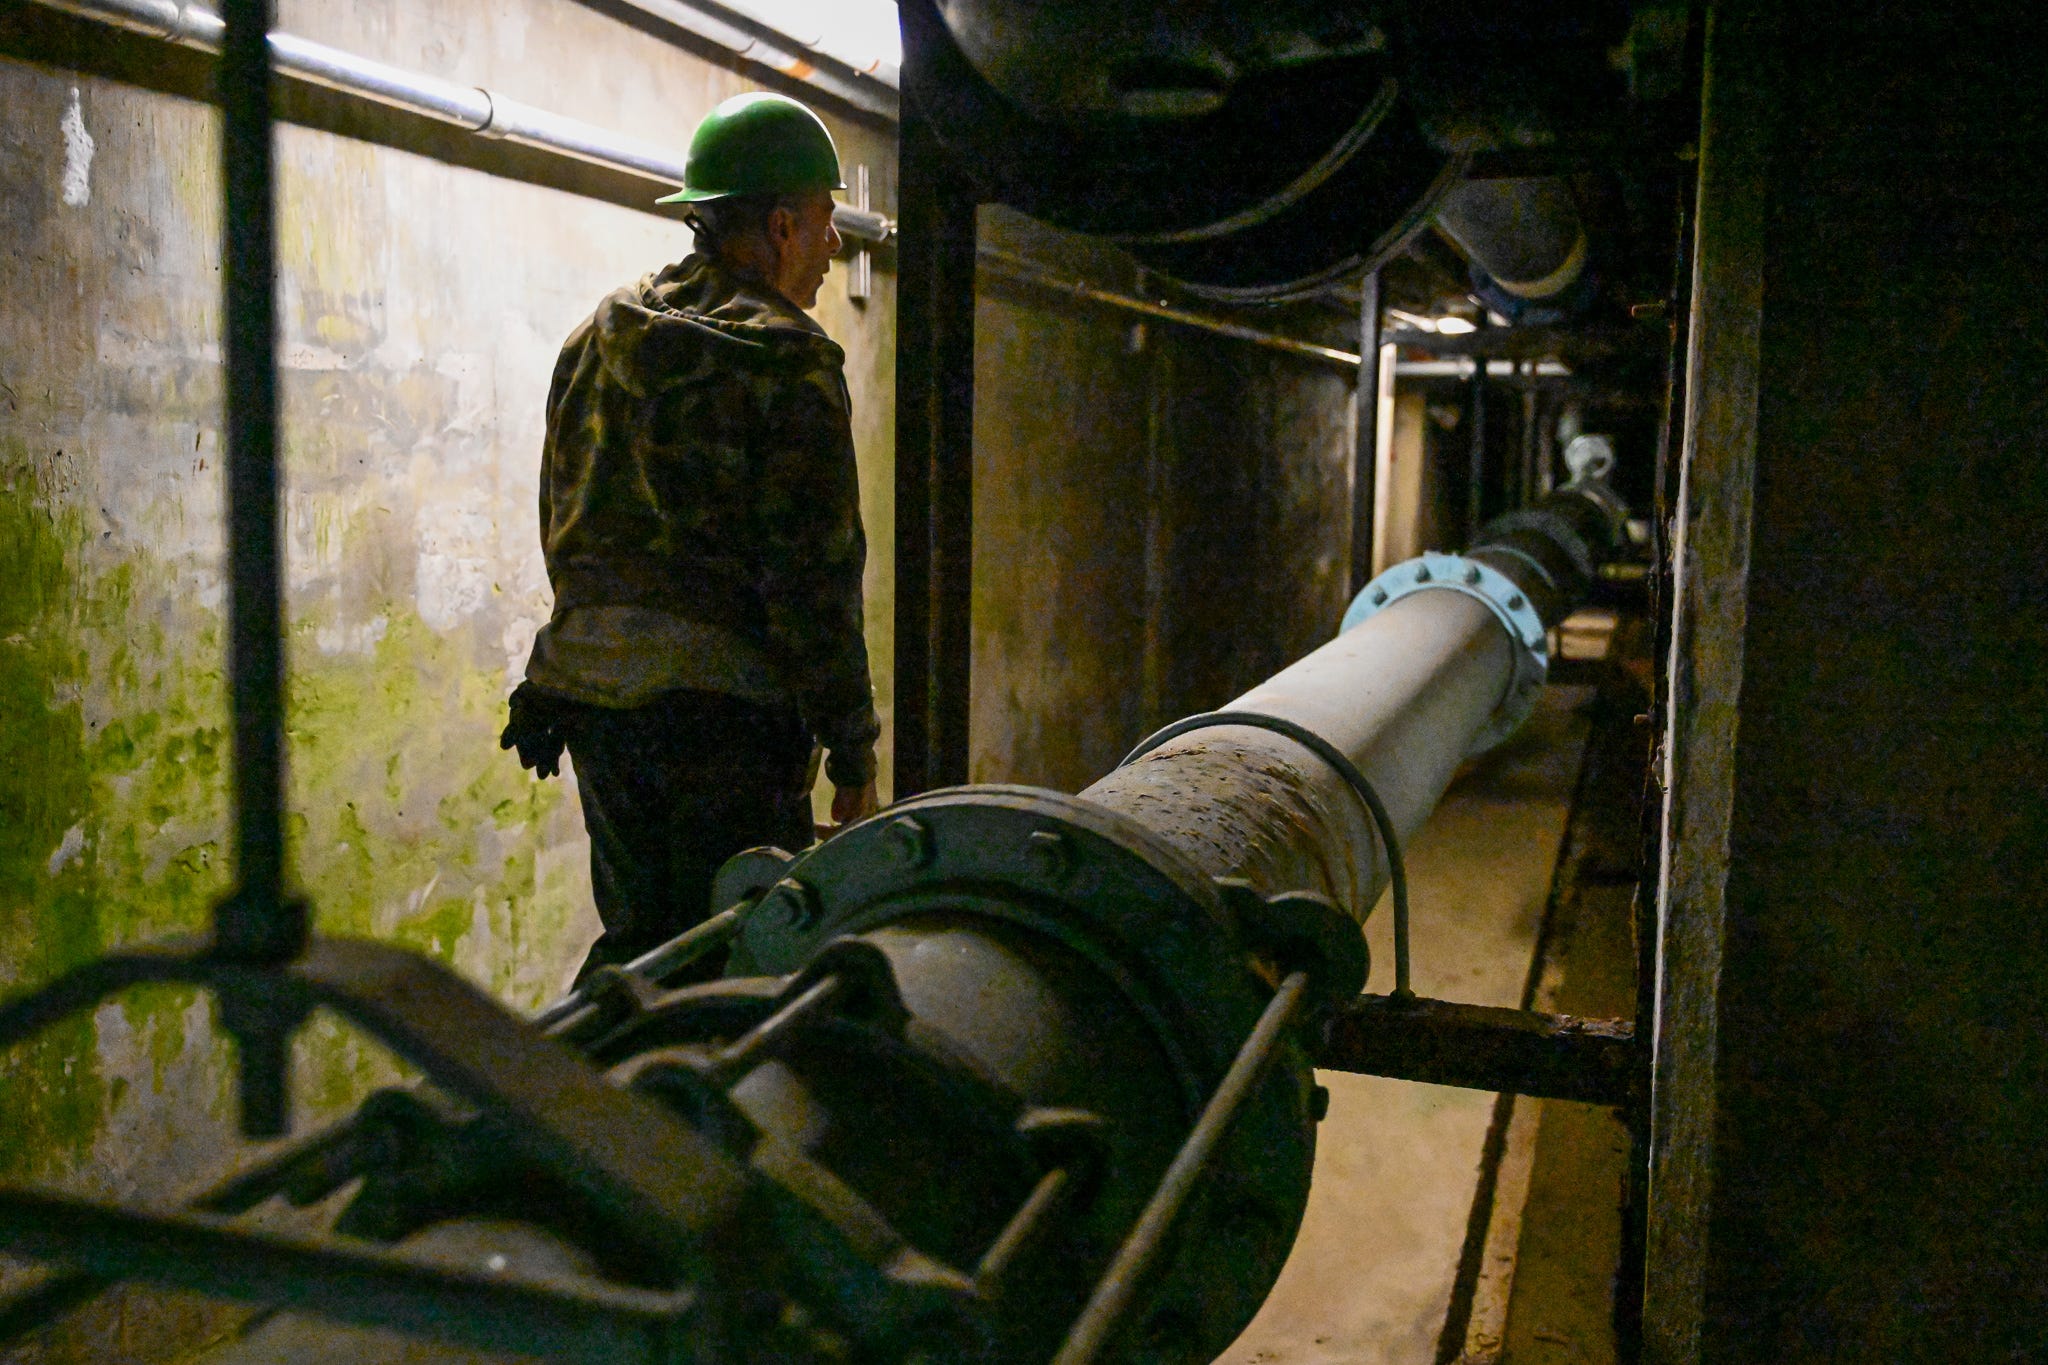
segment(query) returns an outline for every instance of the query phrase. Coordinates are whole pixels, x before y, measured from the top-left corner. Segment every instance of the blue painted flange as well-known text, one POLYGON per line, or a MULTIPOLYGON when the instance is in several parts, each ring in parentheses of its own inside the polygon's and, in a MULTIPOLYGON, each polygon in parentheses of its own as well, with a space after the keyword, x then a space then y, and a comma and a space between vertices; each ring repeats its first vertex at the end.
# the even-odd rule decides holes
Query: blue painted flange
POLYGON ((1514 657, 1514 672, 1507 691, 1468 752, 1481 753, 1508 738, 1528 716, 1544 683, 1548 666, 1547 633, 1541 617, 1521 589, 1501 571, 1483 562, 1453 554, 1429 552, 1389 568, 1369 583, 1350 604, 1339 629, 1342 635, 1401 598, 1427 589, 1448 589, 1476 599, 1488 606, 1509 636, 1514 657))

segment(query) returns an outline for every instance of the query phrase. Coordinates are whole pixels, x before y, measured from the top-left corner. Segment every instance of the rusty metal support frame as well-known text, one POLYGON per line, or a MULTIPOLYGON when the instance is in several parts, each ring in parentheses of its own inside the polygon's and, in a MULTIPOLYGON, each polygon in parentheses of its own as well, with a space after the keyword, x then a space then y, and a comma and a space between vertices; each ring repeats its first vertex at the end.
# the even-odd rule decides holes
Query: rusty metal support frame
MULTIPOLYGON (((1363 994, 1339 1007, 1325 1023, 1313 1061, 1318 1068, 1612 1107, 1632 1129, 1645 1118, 1648 1104, 1648 1045, 1633 1020, 1548 1013, 1532 1008, 1533 993, 1517 1009, 1421 998, 1363 994)), ((1613 805, 1617 788, 1627 788, 1635 759, 1623 759, 1642 732, 1631 722, 1640 699, 1614 663, 1590 665, 1582 681, 1600 686, 1602 694, 1577 787, 1557 876, 1564 877, 1573 842, 1598 837, 1584 830, 1590 809, 1613 805)), ((1555 917, 1558 889, 1554 882, 1550 915, 1555 917)), ((1636 817, 1627 814, 1622 822, 1632 828, 1636 817)))
POLYGON ((968 781, 973 526, 973 404, 977 200, 917 108, 921 64, 911 51, 905 57, 900 151, 895 508, 894 798, 901 798, 968 781))
POLYGON ((1628 1020, 1583 1018, 1422 998, 1364 995, 1339 1010, 1328 1024, 1315 1064, 1321 1068, 1481 1090, 1623 1107, 1638 1103, 1635 1029, 1628 1020))
MULTIPOLYGON (((267 1014, 282 1030, 322 1007, 334 1010, 422 1068, 430 1084, 508 1119, 529 1156, 570 1180, 608 1220, 679 1276, 692 1276, 730 1253, 749 1178, 731 1159, 654 1099, 610 1084, 595 1068, 445 968, 405 950, 365 941, 314 939, 303 955, 287 964, 235 962, 199 946, 146 948, 108 955, 0 1008, 0 1048, 133 986, 167 982, 195 983, 267 1014)), ((207 1214, 167 1216, 0 1186, 0 1248, 50 1256, 96 1277, 119 1275, 255 1301, 305 1303, 352 1321, 436 1334, 487 1347, 555 1352, 572 1348, 549 1323, 552 1302, 565 1326, 610 1311, 626 1337, 651 1331, 655 1318, 690 1308, 679 1299, 623 1298, 598 1283, 524 1285, 502 1315, 463 1277, 441 1275, 385 1251, 329 1241, 282 1244, 207 1214), (211 1268, 190 1264, 202 1248, 211 1268)))

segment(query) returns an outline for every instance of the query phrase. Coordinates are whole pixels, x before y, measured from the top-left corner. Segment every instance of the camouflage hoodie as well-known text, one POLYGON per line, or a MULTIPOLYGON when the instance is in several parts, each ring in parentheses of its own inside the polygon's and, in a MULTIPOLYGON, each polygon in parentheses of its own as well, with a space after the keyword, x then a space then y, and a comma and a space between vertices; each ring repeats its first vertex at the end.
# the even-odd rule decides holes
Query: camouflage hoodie
POLYGON ((873 775, 876 721, 863 634, 862 577, 865 555, 842 352, 811 319, 769 287, 744 279, 705 256, 694 255, 606 298, 565 343, 550 388, 539 500, 541 538, 556 604, 536 642, 527 675, 535 687, 573 700, 618 708, 640 705, 667 689, 690 688, 793 703, 830 754, 828 773, 839 785, 858 785, 873 775))

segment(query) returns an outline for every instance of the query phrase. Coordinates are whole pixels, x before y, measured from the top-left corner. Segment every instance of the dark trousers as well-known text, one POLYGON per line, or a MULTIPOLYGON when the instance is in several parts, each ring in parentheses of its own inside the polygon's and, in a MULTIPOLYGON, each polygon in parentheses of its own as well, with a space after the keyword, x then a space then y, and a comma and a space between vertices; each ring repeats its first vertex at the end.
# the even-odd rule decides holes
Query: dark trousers
MULTIPOLYGON (((715 694, 681 691, 633 710, 576 705, 564 728, 591 843, 593 891, 604 929, 579 971, 579 981, 599 965, 625 962, 660 945, 723 908, 710 905, 714 875, 728 858, 747 848, 773 844, 795 853, 813 842, 813 826, 807 780, 813 741, 794 710, 715 694)), ((697 980, 717 975, 724 954, 701 961, 697 980)))

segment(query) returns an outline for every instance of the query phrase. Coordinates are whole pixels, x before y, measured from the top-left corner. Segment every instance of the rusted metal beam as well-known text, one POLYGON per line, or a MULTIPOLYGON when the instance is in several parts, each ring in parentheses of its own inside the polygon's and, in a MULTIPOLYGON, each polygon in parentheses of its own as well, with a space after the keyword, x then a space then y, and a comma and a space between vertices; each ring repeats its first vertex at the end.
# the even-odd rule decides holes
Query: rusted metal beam
POLYGON ((972 461, 976 223, 975 199, 914 107, 918 76, 912 66, 899 157, 902 242, 898 252, 895 532, 893 796, 898 799, 968 780, 968 728, 971 679, 972 461))
POLYGON ((1328 1026, 1314 1065, 1320 1068, 1546 1098, 1619 1106, 1629 1103, 1636 1047, 1634 1025, 1628 1020, 1575 1017, 1422 998, 1364 995, 1339 1010, 1328 1026))

